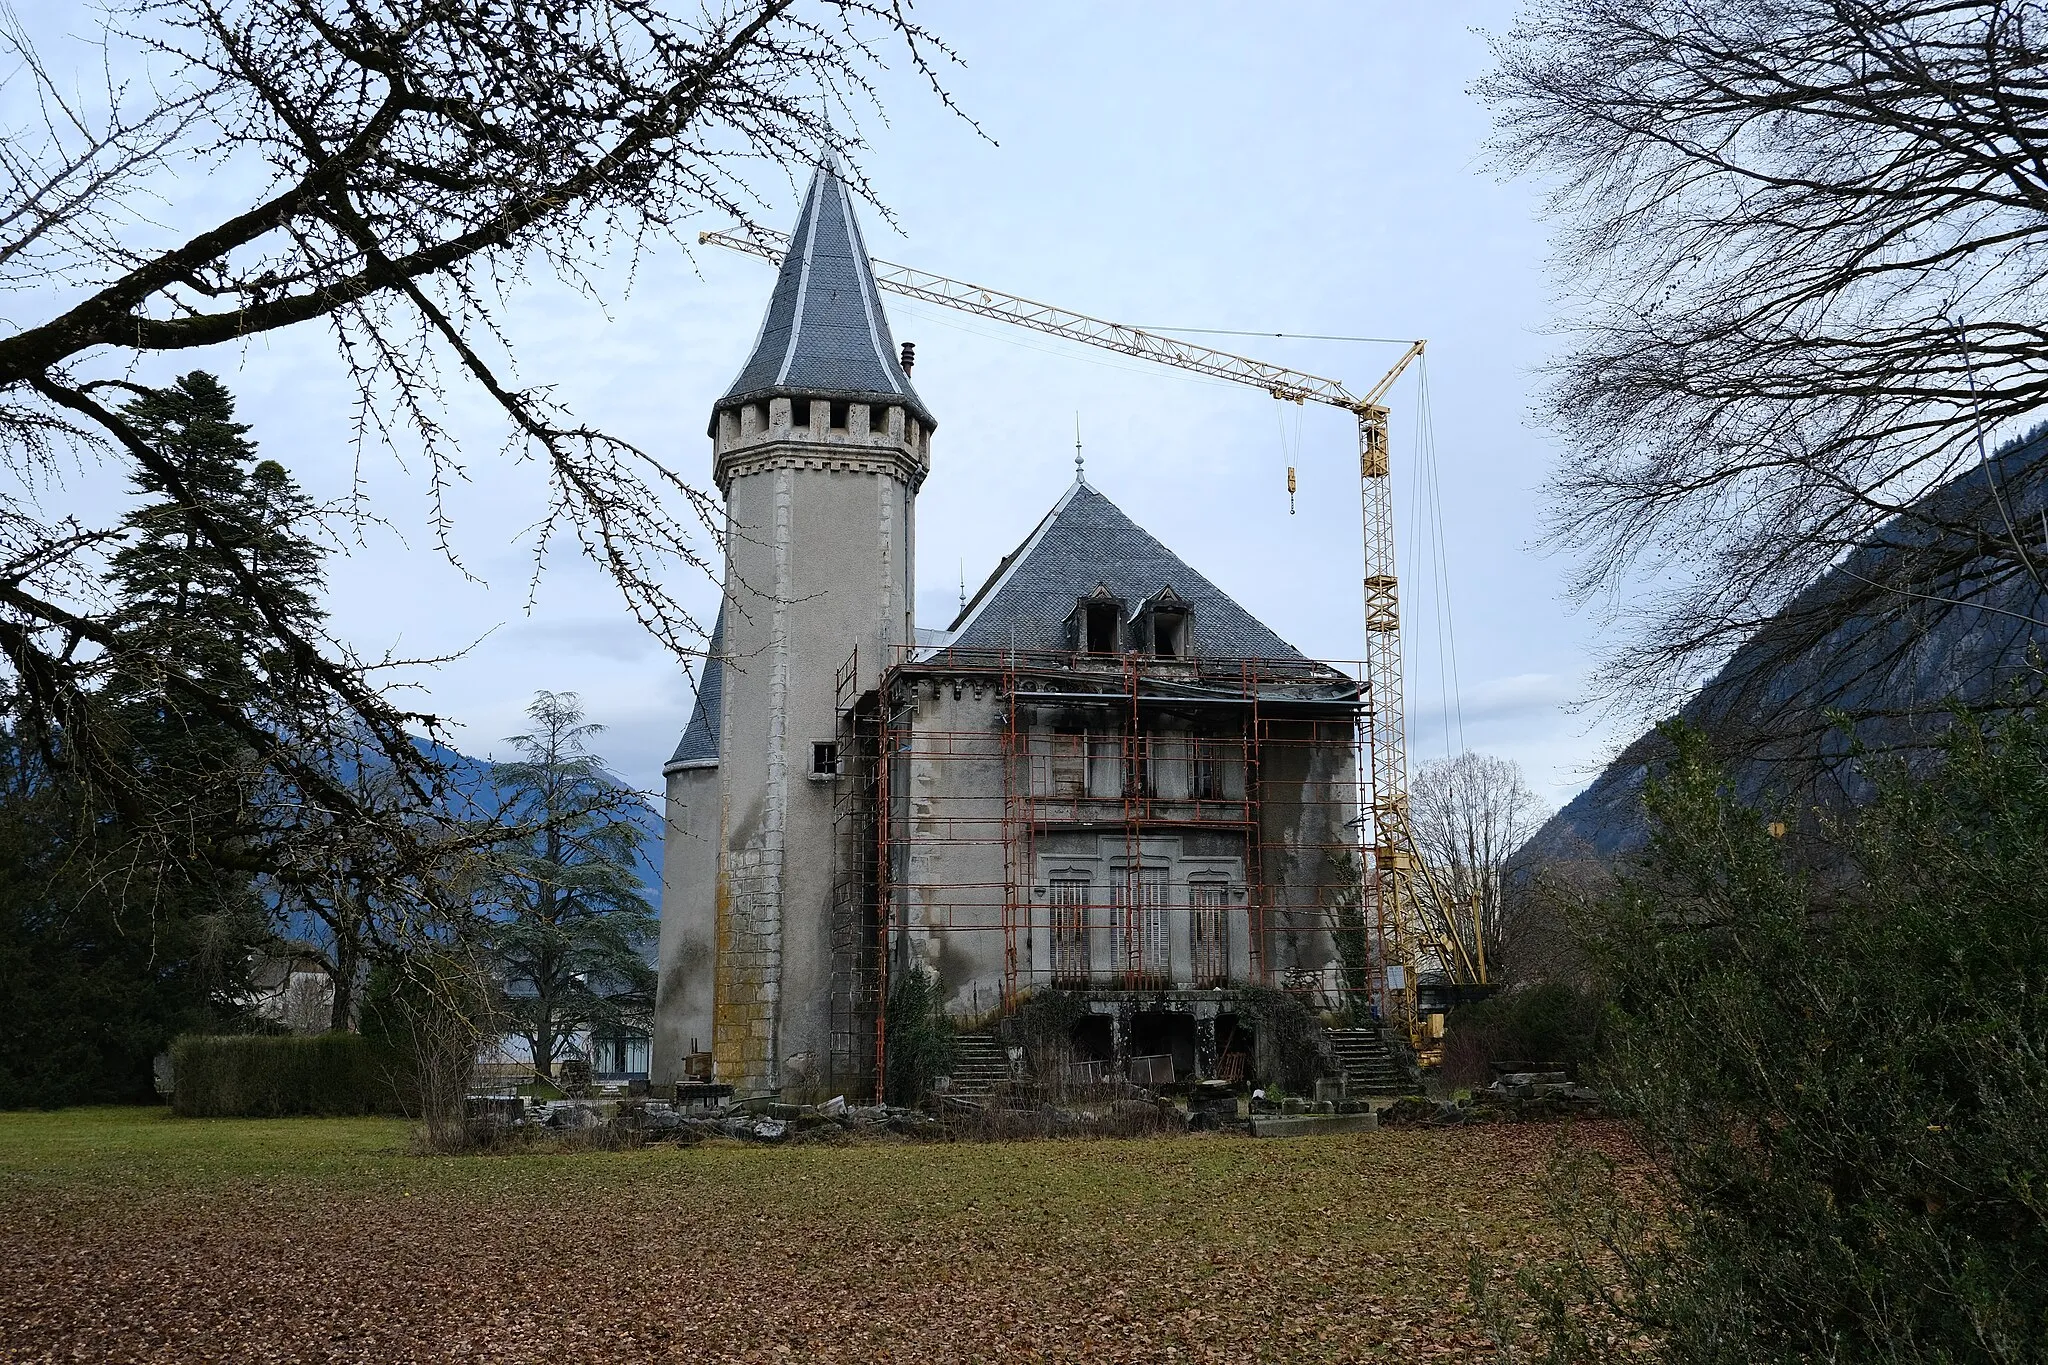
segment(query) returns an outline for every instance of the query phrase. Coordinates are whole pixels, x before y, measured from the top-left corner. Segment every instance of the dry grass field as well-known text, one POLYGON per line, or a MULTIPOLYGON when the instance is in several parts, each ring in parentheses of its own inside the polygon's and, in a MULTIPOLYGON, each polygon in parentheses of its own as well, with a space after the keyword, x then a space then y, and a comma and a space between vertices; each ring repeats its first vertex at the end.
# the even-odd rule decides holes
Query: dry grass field
POLYGON ((1156 1140, 769 1148, 720 1145, 610 1153, 433 1158, 410 1155, 405 1126, 381 1120, 182 1121, 146 1108, 0 1116, 0 1361, 651 1361, 832 1359, 849 1361, 1489 1359, 1493 1353, 1468 1308, 1466 1286, 1475 1250, 1503 1263, 1548 1253, 1540 1171, 1558 1141, 1620 1145, 1607 1128, 1499 1127, 1274 1141, 1202 1136, 1156 1140))

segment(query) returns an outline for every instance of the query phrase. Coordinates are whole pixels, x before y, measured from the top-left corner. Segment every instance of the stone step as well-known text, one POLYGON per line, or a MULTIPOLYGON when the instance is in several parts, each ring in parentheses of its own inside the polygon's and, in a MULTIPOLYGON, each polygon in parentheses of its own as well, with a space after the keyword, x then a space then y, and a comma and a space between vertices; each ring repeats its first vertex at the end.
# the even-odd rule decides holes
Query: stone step
POLYGON ((951 1075, 951 1092, 957 1095, 970 1096, 987 1094, 1012 1079, 1007 1050, 990 1034, 964 1034, 955 1036, 954 1057, 951 1075))
POLYGON ((1383 1037, 1377 1029, 1337 1029, 1328 1032, 1332 1055, 1353 1089, 1368 1094, 1393 1095, 1410 1093, 1413 1088, 1394 1062, 1383 1037))

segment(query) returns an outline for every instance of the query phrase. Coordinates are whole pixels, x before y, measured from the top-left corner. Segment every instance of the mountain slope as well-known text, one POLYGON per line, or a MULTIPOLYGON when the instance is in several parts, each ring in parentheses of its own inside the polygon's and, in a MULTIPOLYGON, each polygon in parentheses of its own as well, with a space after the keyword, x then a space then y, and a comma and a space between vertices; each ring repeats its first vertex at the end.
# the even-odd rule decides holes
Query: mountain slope
MULTIPOLYGON (((1844 763, 1851 743, 1833 727, 1838 714, 1850 720, 1856 740, 1871 749, 1914 751, 1938 739, 1951 698, 1974 706, 1993 700, 2027 665, 2029 652, 2048 638, 2048 472, 2048 427, 2042 427, 1917 501, 1785 606, 1706 683, 1679 715, 1710 735, 1742 798, 1753 802, 1775 795, 1803 803, 1857 798, 1859 781, 1844 763)), ((1647 836, 1641 801, 1642 783, 1669 746, 1653 731, 1632 742, 1590 785, 1533 835, 1516 857, 1517 864, 1614 857, 1640 846, 1647 836)))

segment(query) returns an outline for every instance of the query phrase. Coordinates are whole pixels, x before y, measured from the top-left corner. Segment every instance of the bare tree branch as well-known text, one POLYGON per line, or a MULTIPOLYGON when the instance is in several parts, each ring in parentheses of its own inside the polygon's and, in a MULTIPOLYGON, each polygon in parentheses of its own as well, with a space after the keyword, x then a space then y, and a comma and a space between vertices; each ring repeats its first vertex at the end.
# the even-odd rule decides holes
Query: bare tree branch
MULTIPOLYGON (((1543 410, 1568 454, 1550 480, 1550 543, 1578 557, 1572 593, 1621 627, 1597 680, 1602 697, 1632 712, 1665 714, 1829 569, 1872 541, 1913 545, 1913 581, 1888 600, 1889 571, 1868 594, 1808 598, 1794 634, 1817 638, 1854 617, 1881 634, 1889 622, 1940 630, 1944 600, 1966 614, 1984 611, 1995 579, 2013 594, 1994 606, 2033 618, 2048 564, 2030 519, 2041 508, 2039 461, 1985 470, 1987 438, 2014 436, 2048 398, 2048 11, 2036 0, 1537 0, 1494 46, 1498 68, 1476 88, 1496 112, 1495 165, 1548 182, 1570 349, 1553 367, 1543 410), (1989 499, 1928 496, 1974 471, 1989 482, 1989 499)), ((1810 694, 1804 708, 1816 716, 1829 698, 1810 694)))

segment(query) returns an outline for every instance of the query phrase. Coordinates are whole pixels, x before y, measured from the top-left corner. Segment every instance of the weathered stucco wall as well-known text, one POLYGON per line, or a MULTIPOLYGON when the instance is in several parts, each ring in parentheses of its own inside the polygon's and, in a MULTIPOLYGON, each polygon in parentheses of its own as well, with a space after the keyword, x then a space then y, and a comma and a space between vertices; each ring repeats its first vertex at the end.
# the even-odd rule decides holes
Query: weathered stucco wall
POLYGON ((923 678, 906 688, 912 743, 895 768, 902 796, 897 806, 907 844, 897 902, 906 960, 920 962, 938 973, 952 1011, 964 1015, 994 1007, 1001 1002, 1005 949, 1003 920, 1007 881, 1004 839, 1007 704, 988 678, 923 678))
MULTIPOLYGON (((937 972, 955 1016, 980 1015, 1000 1004, 1006 984, 1197 990, 1302 971, 1329 974, 1337 958, 1332 916, 1346 896, 1356 896, 1356 767, 1348 729, 1269 721, 1261 753, 1257 859, 1249 856, 1244 830, 1223 824, 1153 824, 1133 840, 1121 822, 1129 749, 1115 733, 1103 732, 1110 758, 1098 762, 1078 722, 1102 709, 1042 707, 1026 712, 1023 744, 1008 737, 1009 707, 995 675, 912 673, 897 678, 892 701, 901 740, 891 761, 894 969, 923 964, 937 972), (1085 926, 1078 955, 1072 932, 1061 938, 1055 920, 1078 901, 1085 926), (1016 952, 1014 981, 1005 980, 1011 938, 1016 952)), ((1180 731, 1171 724, 1148 733, 1144 805, 1156 818, 1188 819, 1199 807, 1218 821, 1245 798, 1244 770, 1236 738, 1180 731), (1223 768, 1198 785, 1195 754, 1223 768)))
POLYGON ((813 744, 836 741, 835 676, 858 646, 862 686, 872 686, 885 659, 908 639, 914 572, 912 532, 915 480, 922 475, 924 438, 892 407, 885 426, 869 435, 866 406, 857 404, 844 433, 824 426, 829 404, 812 403, 813 426, 792 431, 788 398, 720 415, 718 474, 727 502, 726 674, 719 772, 724 795, 722 853, 717 891, 717 975, 713 1049, 718 1076, 746 1093, 820 1082, 829 1055, 834 783, 812 776, 813 744))
POLYGON ((1347 861, 1358 846, 1354 822, 1358 814, 1356 753, 1350 742, 1318 742, 1314 723, 1271 721, 1261 748, 1262 773, 1260 815, 1265 878, 1271 898, 1267 916, 1271 971, 1328 972, 1338 961, 1332 921, 1338 899, 1356 890, 1356 865, 1347 861))
POLYGON ((665 1085, 682 1079, 685 1060, 691 1050, 709 1050, 712 1042, 717 871, 720 839, 718 767, 715 763, 672 768, 667 774, 657 994, 651 1043, 650 1081, 665 1085))

